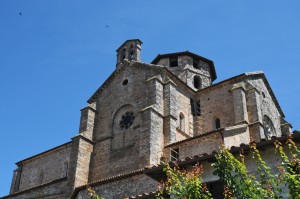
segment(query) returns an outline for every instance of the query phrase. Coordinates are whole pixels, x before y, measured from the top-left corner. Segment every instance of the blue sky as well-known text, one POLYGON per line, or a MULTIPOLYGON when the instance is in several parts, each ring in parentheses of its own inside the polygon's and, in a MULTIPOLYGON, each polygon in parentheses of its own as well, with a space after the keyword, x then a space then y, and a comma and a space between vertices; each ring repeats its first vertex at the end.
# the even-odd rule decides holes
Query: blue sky
POLYGON ((86 101, 114 70, 116 61, 116 50, 125 40, 137 38, 143 40, 142 61, 149 63, 159 54, 188 50, 214 61, 218 77, 217 82, 245 72, 264 71, 283 110, 288 121, 292 123, 295 129, 300 129, 300 88, 299 84, 300 60, 300 1, 258 0, 247 1, 235 0, 191 0, 187 1, 165 0, 161 1, 121 0, 104 1, 96 0, 0 0, 0 113, 1 135, 0 153, 1 157, 0 168, 0 196, 8 194, 15 163, 23 159, 69 141, 72 137, 78 133, 80 113, 80 109, 87 105, 86 101))

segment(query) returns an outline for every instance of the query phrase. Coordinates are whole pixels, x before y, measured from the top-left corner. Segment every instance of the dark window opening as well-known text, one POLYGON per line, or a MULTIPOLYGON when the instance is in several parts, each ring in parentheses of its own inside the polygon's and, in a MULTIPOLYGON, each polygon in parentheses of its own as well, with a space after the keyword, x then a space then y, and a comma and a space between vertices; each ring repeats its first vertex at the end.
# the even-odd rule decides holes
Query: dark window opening
POLYGON ((200 100, 194 100, 191 98, 190 97, 191 110, 192 114, 195 118, 195 116, 200 116, 201 114, 201 109, 200 100))
POLYGON ((198 76, 194 76, 194 86, 196 89, 200 89, 201 87, 201 78, 198 76))
POLYGON ((126 80, 123 80, 122 85, 124 86, 128 84, 128 79, 124 79, 126 80))
POLYGON ((133 49, 130 54, 130 60, 134 60, 134 54, 133 49))
POLYGON ((178 57, 174 58, 170 58, 170 67, 177 67, 178 65, 178 57))
POLYGON ((198 61, 197 60, 193 60, 193 67, 197 69, 201 69, 200 68, 198 65, 198 61))
POLYGON ((133 46, 131 46, 130 55, 130 60, 134 60, 134 53, 133 46))
POLYGON ((263 99, 264 98, 266 97, 264 92, 262 92, 263 99))
POLYGON ((209 183, 208 182, 207 187, 212 195, 212 198, 217 199, 224 199, 224 183, 221 181, 217 181, 213 182, 209 183))
POLYGON ((180 130, 184 132, 185 130, 185 118, 183 114, 184 113, 180 113, 179 118, 180 118, 180 122, 179 120, 180 124, 179 125, 181 126, 179 126, 180 130))
POLYGON ((197 100, 196 103, 196 115, 199 116, 201 115, 201 110, 200 107, 201 109, 200 104, 200 100, 197 100))
POLYGON ((122 55, 122 59, 123 61, 126 57, 126 51, 127 50, 123 49, 122 55))
POLYGON ((177 161, 179 158, 179 148, 175 148, 177 149, 171 149, 171 159, 170 157, 171 161, 177 161))
POLYGON ((221 123, 219 118, 218 117, 215 121, 215 129, 217 129, 221 128, 221 123))

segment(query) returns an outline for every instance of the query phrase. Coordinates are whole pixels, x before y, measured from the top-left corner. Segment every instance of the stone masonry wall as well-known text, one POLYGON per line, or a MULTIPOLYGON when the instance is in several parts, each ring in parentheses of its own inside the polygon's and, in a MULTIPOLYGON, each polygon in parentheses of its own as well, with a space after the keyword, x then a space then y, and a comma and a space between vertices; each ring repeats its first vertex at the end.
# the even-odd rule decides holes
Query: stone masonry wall
POLYGON ((206 153, 210 153, 214 150, 218 150, 220 145, 223 141, 222 138, 221 131, 219 132, 213 132, 194 139, 193 140, 180 143, 171 146, 164 149, 164 154, 166 157, 170 157, 170 149, 179 149, 179 159, 184 159, 187 157, 192 157, 196 155, 200 155, 206 153))
POLYGON ((145 134, 150 134, 150 123, 145 117, 149 117, 142 110, 154 104, 153 108, 157 111, 162 112, 158 109, 163 109, 162 98, 162 85, 154 79, 148 80, 154 77, 160 79, 158 71, 150 66, 143 66, 137 64, 135 65, 128 65, 120 66, 120 71, 116 73, 107 86, 103 85, 105 88, 99 95, 96 102, 96 108, 97 112, 95 117, 94 140, 96 143, 92 155, 90 167, 90 182, 137 169, 142 165, 148 164, 145 160, 150 158, 150 145, 147 150, 141 150, 141 145, 142 141, 150 143, 150 136, 142 138, 141 136, 145 134), (122 114, 127 111, 133 112, 134 116, 133 124, 127 129, 121 129, 120 122, 122 114), (160 96, 156 95, 160 92, 160 96))
MULTIPOLYGON (((108 182, 104 184, 99 185, 95 187, 92 187, 99 195, 104 197, 106 199, 123 199, 126 195, 127 197, 134 196, 135 196, 139 194, 147 193, 155 191, 158 189, 158 182, 147 176, 143 174, 139 175, 121 179, 117 181, 108 182)), ((76 199, 88 199, 90 198, 86 190, 83 190, 78 193, 76 199)))
MULTIPOLYGON (((194 132, 193 123, 193 116, 191 110, 190 98, 195 98, 190 94, 192 93, 188 92, 182 88, 181 87, 177 87, 176 90, 176 98, 170 100, 174 100, 176 103, 176 108, 177 116, 176 114, 177 120, 177 128, 181 129, 180 128, 180 113, 182 113, 184 117, 184 124, 181 130, 185 133, 190 136, 193 136, 194 132)), ((178 138, 175 139, 178 141, 178 138)))
MULTIPOLYGON (((254 77, 248 80, 248 82, 255 88, 259 91, 259 100, 261 111, 261 117, 259 118, 263 118, 264 115, 267 115, 272 121, 276 131, 276 136, 281 136, 281 125, 280 114, 273 100, 272 101, 272 97, 269 92, 262 78, 256 78, 254 77)), ((258 121, 261 122, 263 121, 258 121)))
POLYGON ((36 157, 28 160, 23 163, 22 171, 20 180, 19 191, 25 190, 60 178, 66 177, 69 161, 71 150, 71 143, 66 146, 62 146, 62 147, 36 157))
POLYGON ((65 179, 61 179, 63 180, 58 180, 58 182, 51 183, 43 185, 39 187, 15 194, 10 195, 5 197, 2 198, 4 199, 41 199, 39 198, 48 199, 63 199, 67 198, 65 196, 66 184, 67 184, 65 179))
POLYGON ((200 101, 201 113, 200 120, 201 125, 200 127, 201 131, 196 134, 202 134, 211 131, 215 129, 215 121, 218 117, 220 119, 221 127, 225 127, 231 126, 235 124, 234 109, 233 99, 231 91, 230 91, 234 83, 235 82, 227 82, 202 90, 200 90, 197 97, 200 101))

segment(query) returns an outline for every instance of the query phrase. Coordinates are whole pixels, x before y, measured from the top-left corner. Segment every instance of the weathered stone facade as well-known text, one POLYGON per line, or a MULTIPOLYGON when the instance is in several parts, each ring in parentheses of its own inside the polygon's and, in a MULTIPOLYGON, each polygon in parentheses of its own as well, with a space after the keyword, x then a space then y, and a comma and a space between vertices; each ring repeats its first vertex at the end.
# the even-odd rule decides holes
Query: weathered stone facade
MULTIPOLYGON (((88 101, 89 105, 81 110, 79 134, 70 142, 17 163, 18 168, 14 174, 10 194, 3 198, 87 198, 85 185, 90 184, 98 193, 106 198, 119 198, 156 191, 158 182, 145 174, 144 166, 159 164, 162 158, 169 160, 182 159, 217 150, 221 142, 228 147, 248 144, 251 137, 256 141, 269 140, 273 137, 280 137, 291 131, 290 126, 284 119, 284 115, 263 72, 247 73, 239 75, 215 84, 212 82, 217 78, 213 62, 190 52, 182 52, 162 55, 158 55, 151 64, 141 63, 141 41, 137 39, 127 41, 117 49, 117 62, 116 69, 100 88, 96 91, 88 101)), ((206 182, 218 180, 212 173, 209 162, 202 161, 207 170, 203 177, 206 182)))

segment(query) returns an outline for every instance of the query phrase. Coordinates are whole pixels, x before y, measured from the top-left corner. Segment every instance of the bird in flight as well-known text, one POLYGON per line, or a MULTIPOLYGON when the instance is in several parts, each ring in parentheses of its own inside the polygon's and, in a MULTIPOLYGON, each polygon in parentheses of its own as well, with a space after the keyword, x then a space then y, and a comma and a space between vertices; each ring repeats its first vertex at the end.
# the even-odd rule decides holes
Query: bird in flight
POLYGON ((21 16, 22 16, 22 13, 21 12, 17 13, 21 16))
POLYGON ((111 26, 107 25, 106 25, 107 28, 111 26))

